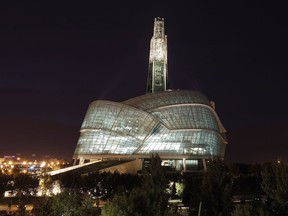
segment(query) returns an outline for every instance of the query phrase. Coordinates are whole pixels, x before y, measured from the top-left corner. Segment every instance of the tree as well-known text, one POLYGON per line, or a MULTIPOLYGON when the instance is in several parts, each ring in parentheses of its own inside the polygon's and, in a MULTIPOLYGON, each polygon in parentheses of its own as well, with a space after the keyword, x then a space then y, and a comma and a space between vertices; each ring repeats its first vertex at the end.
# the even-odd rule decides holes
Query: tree
POLYGON ((93 208, 94 202, 91 198, 92 197, 87 195, 85 196, 84 197, 84 198, 81 203, 80 211, 80 215, 86 216, 90 216, 94 215, 95 209, 93 208))
POLYGON ((117 215, 130 216, 152 216, 150 215, 157 216, 164 215, 164 212, 161 212, 161 207, 158 205, 162 202, 161 201, 160 199, 159 202, 155 202, 152 198, 151 200, 151 195, 149 191, 141 189, 142 188, 135 188, 129 193, 123 193, 115 195, 111 201, 106 204, 103 208, 102 213, 101 215, 106 216, 113 216, 117 215))
POLYGON ((204 174, 201 189, 202 193, 201 197, 203 204, 203 215, 211 215, 216 216, 221 215, 225 216, 226 215, 230 215, 232 208, 232 181, 231 177, 228 172, 227 168, 221 160, 214 160, 207 166, 207 170, 204 174))
POLYGON ((249 215, 253 216, 250 214, 251 210, 251 206, 241 205, 236 205, 236 207, 235 208, 231 214, 231 216, 251 216, 249 215))
POLYGON ((120 174, 119 172, 115 172, 113 173, 106 173, 103 179, 102 184, 103 188, 105 188, 107 197, 110 198, 114 195, 112 194, 118 192, 123 192, 127 189, 128 190, 134 188, 129 185, 133 185, 133 181, 129 181, 132 179, 128 179, 124 180, 124 176, 128 175, 126 174, 120 174))
POLYGON ((1 173, 0 174, 0 198, 2 198, 4 194, 5 191, 8 190, 8 183, 11 179, 11 177, 7 175, 5 175, 1 173))
POLYGON ((270 215, 266 209, 267 208, 264 208, 262 204, 256 206, 254 202, 252 205, 244 205, 238 204, 236 205, 234 210, 232 211, 231 216, 256 216, 254 215, 261 216, 268 216, 270 215))
POLYGON ((127 196, 124 194, 116 194, 110 202, 109 202, 103 207, 101 215, 104 216, 114 216, 118 215, 125 216, 129 216, 128 211, 127 213, 128 206, 129 202, 128 204, 127 196))
POLYGON ((52 197, 51 208, 51 215, 55 216, 59 215, 72 216, 78 216, 80 215, 79 211, 81 204, 81 199, 79 199, 79 195, 77 194, 73 191, 65 191, 52 197))
POLYGON ((262 180, 261 176, 256 175, 252 174, 248 175, 242 174, 233 178, 233 191, 234 195, 245 195, 258 196, 262 194, 263 194, 263 189, 262 191, 261 184, 262 180))
POLYGON ((84 180, 83 180, 84 178, 82 177, 80 172, 72 171, 71 172, 63 173, 58 176, 57 177, 57 181, 58 179, 65 188, 76 189, 81 189, 79 188, 83 187, 84 180))
POLYGON ((288 198, 287 200, 288 194, 288 168, 285 164, 281 163, 277 164, 271 164, 267 166, 264 169, 261 173, 262 177, 263 180, 261 185, 263 190, 266 194, 268 196, 268 200, 267 205, 269 205, 269 209, 271 210, 271 214, 276 215, 288 215, 288 198))
POLYGON ((150 159, 150 164, 146 167, 143 168, 141 185, 139 188, 135 188, 129 193, 121 193, 114 196, 104 207, 102 213, 103 216, 113 216, 117 215, 130 216, 160 216, 164 216, 167 208, 168 200, 168 194, 165 193, 167 182, 165 178, 163 169, 161 166, 161 159, 157 154, 156 156, 152 155, 150 159))
POLYGON ((34 215, 41 216, 46 216, 50 215, 51 203, 52 198, 48 197, 44 196, 46 197, 40 197, 36 199, 34 199, 32 212, 34 215))
POLYGON ((184 186, 182 196, 182 202, 185 206, 189 206, 191 216, 192 215, 198 215, 198 212, 199 204, 201 201, 201 187, 203 179, 203 173, 184 173, 183 176, 183 184, 184 186))
POLYGON ((154 155, 152 153, 150 160, 150 165, 147 165, 149 166, 143 168, 142 175, 143 177, 141 187, 144 190, 148 193, 148 199, 150 200, 151 204, 150 208, 152 209, 153 215, 163 215, 166 210, 168 202, 169 195, 165 192, 168 182, 166 178, 165 179, 165 174, 162 166, 161 165, 161 159, 158 154, 154 155))
POLYGON ((45 174, 41 176, 40 175, 39 184, 41 190, 41 194, 42 196, 46 196, 47 195, 47 191, 51 189, 52 184, 52 180, 50 176, 51 175, 45 174))
POLYGON ((23 193, 29 194, 31 192, 28 190, 32 190, 36 189, 39 183, 39 181, 36 177, 29 174, 25 174, 21 173, 15 177, 14 180, 14 185, 18 192, 20 197, 23 193))
POLYGON ((90 196, 86 196, 84 197, 74 191, 65 191, 59 194, 58 194, 51 197, 41 197, 34 202, 33 205, 34 206, 32 212, 34 215, 41 216, 57 216, 61 215, 70 216, 90 216, 95 215, 95 210, 93 207, 93 203, 94 203, 90 196))

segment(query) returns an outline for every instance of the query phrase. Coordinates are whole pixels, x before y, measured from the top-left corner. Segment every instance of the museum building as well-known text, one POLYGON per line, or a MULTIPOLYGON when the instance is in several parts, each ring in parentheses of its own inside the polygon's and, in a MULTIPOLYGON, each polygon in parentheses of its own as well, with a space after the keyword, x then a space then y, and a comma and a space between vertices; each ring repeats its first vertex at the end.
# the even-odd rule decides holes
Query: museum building
POLYGON ((214 102, 212 102, 201 92, 190 90, 171 90, 167 89, 168 72, 167 63, 167 37, 164 31, 164 18, 155 18, 153 36, 150 43, 150 47, 149 64, 146 94, 121 102, 116 102, 104 100, 96 100, 90 104, 82 125, 78 142, 74 154, 73 159, 80 164, 90 161, 103 160, 139 160, 143 161, 152 155, 157 153, 160 157, 164 166, 169 166, 173 167, 177 170, 188 170, 192 167, 200 167, 206 168, 206 162, 215 158, 224 158, 225 148, 227 141, 225 134, 226 131, 221 122, 215 110, 214 102))

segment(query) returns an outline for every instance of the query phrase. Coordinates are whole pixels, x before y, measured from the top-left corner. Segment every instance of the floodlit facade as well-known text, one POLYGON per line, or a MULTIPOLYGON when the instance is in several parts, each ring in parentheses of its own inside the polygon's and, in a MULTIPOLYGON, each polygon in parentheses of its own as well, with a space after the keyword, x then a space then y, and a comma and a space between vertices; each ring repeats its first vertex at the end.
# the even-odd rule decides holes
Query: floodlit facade
POLYGON ((220 121, 214 108, 214 104, 210 102, 206 96, 198 91, 166 90, 167 70, 167 38, 164 33, 164 19, 160 18, 156 18, 154 24, 154 34, 151 40, 148 75, 147 94, 140 96, 121 102, 116 102, 101 100, 97 100, 91 103, 89 107, 82 125, 80 137, 74 155, 74 160, 80 160, 80 164, 87 160, 91 161, 102 159, 141 159, 150 158, 152 153, 158 153, 160 157, 164 160, 164 165, 172 166, 179 170, 185 169, 190 166, 198 165, 199 161, 203 162, 205 169, 205 160, 217 157, 224 158, 225 148, 227 142, 225 136, 225 130, 220 121), (158 49, 159 52, 154 52, 158 49))

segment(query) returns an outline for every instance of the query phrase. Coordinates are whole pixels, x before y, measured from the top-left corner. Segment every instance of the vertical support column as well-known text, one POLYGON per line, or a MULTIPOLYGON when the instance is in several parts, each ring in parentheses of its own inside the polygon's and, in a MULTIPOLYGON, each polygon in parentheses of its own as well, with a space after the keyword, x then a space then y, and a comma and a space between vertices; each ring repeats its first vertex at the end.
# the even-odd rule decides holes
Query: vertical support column
POLYGON ((186 158, 183 158, 183 171, 186 172, 186 158))
POLYGON ((84 163, 84 158, 81 157, 79 163, 79 165, 83 165, 84 163))
POLYGON ((76 157, 73 161, 73 166, 75 166, 77 162, 77 158, 76 157))
POLYGON ((204 171, 207 171, 207 167, 205 158, 202 158, 203 165, 204 171))

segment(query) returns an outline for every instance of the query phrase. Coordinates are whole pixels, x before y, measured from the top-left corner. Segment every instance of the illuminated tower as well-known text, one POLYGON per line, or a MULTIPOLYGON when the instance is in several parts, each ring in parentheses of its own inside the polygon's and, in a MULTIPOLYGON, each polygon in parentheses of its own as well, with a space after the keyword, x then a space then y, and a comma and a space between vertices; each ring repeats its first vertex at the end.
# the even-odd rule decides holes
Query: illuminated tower
POLYGON ((147 88, 147 93, 151 93, 160 92, 166 91, 167 87, 167 36, 165 35, 164 28, 164 18, 160 18, 158 17, 154 19, 154 31, 153 36, 150 43, 149 67, 148 71, 147 88))

